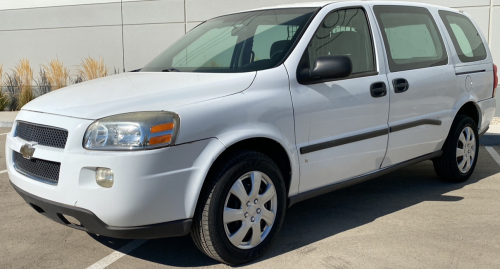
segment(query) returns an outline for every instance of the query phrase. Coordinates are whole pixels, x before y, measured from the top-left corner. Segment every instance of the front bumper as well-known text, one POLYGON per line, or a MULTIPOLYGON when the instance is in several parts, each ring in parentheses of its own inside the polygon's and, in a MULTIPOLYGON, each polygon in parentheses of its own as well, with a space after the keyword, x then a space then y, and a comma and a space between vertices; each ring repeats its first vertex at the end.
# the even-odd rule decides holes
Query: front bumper
MULTIPOLYGON (((83 210, 101 221, 105 226, 114 229, 127 229, 185 220, 193 217, 198 197, 208 170, 215 159, 226 147, 217 139, 213 138, 160 149, 129 152, 95 151, 85 150, 82 146, 82 141, 85 130, 93 121, 27 111, 20 111, 16 120, 63 128, 69 131, 66 147, 62 149, 36 145, 33 158, 61 163, 58 183, 54 186, 28 177, 16 170, 13 160, 13 152, 19 152, 22 145, 28 142, 14 136, 14 132, 7 134, 6 153, 7 168, 11 182, 19 189, 33 196, 64 206, 64 213, 74 209, 77 214, 83 210), (105 167, 114 170, 115 180, 112 188, 99 187, 95 181, 95 171, 96 167, 105 167)), ((90 227, 103 226, 94 224, 101 222, 90 221, 90 227)), ((85 228, 96 234, 95 228, 85 228)), ((50 219, 59 220, 57 214, 50 219)), ((82 216, 86 219, 93 219, 87 215, 82 216)))
POLYGON ((106 224, 90 211, 85 209, 66 205, 47 200, 28 193, 18 188, 11 181, 11 185, 24 200, 39 213, 52 220, 61 224, 84 231, 96 234, 115 238, 130 239, 148 239, 169 237, 182 236, 187 235, 190 231, 192 219, 188 219, 169 222, 150 225, 131 227, 114 227, 106 224), (77 219, 79 223, 72 223, 64 215, 77 219))

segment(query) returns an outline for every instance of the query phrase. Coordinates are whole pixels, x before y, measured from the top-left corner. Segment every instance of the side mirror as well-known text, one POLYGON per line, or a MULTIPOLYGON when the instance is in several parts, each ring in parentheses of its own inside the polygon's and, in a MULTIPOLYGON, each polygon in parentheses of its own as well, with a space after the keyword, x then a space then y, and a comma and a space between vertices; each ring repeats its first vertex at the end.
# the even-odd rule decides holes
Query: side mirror
POLYGON ((301 71, 299 76, 300 82, 304 82, 309 83, 316 81, 345 78, 350 76, 352 72, 352 62, 349 56, 337 55, 335 56, 321 56, 317 58, 312 69, 307 69, 301 71))

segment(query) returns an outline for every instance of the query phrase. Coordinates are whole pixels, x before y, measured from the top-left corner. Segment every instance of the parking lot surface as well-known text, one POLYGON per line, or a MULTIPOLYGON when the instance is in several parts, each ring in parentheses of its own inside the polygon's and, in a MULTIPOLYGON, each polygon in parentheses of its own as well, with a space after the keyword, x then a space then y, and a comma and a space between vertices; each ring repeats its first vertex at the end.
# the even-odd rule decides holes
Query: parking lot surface
MULTIPOLYGON (((488 142, 490 153, 484 145, 480 147, 479 160, 475 172, 467 183, 453 184, 440 181, 435 174, 430 161, 420 163, 367 182, 302 202, 288 209, 280 235, 270 252, 260 259, 243 267, 256 268, 500 268, 500 164, 492 157, 500 152, 500 147, 493 142, 488 142)), ((111 268, 228 267, 206 257, 197 249, 189 236, 142 241, 113 239, 89 234, 60 225, 42 216, 26 204, 10 185, 7 173, 3 172, 0 176, 0 268, 86 268, 90 266, 101 268, 107 265, 111 268)), ((0 139, 0 171, 5 171, 5 134, 0 139)), ((0 128, 0 134, 9 132, 11 128, 0 128)))

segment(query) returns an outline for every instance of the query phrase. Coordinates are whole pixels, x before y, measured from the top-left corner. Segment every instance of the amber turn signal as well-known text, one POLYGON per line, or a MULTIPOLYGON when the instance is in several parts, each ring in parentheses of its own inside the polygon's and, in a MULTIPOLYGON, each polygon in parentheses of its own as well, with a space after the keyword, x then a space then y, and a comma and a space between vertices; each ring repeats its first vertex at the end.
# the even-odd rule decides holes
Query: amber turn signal
POLYGON ((151 127, 150 132, 152 133, 156 133, 171 130, 174 128, 174 123, 166 123, 164 124, 156 125, 151 127))
POLYGON ((149 141, 149 145, 153 145, 165 143, 169 143, 171 141, 172 137, 172 135, 170 134, 166 135, 160 136, 150 138, 149 141))

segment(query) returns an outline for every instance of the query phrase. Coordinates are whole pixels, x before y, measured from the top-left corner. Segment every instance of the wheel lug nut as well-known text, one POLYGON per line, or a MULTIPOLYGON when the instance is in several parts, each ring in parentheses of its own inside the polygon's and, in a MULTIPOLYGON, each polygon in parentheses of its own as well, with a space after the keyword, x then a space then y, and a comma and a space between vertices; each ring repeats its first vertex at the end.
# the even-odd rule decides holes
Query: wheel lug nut
POLYGON ((250 201, 248 201, 246 205, 249 206, 250 206, 250 201))
POLYGON ((255 217, 252 217, 251 220, 253 223, 255 221, 255 217))
POLYGON ((259 208, 255 211, 259 214, 261 213, 261 209, 259 208))
POLYGON ((249 214, 248 213, 248 212, 244 214, 245 218, 247 218, 249 214))
POLYGON ((254 204, 257 204, 258 202, 258 200, 256 198, 254 201, 254 204))

